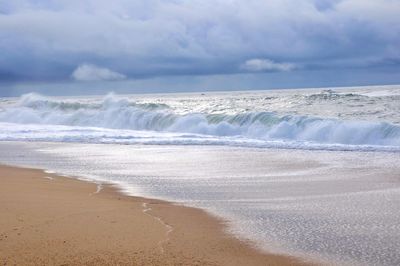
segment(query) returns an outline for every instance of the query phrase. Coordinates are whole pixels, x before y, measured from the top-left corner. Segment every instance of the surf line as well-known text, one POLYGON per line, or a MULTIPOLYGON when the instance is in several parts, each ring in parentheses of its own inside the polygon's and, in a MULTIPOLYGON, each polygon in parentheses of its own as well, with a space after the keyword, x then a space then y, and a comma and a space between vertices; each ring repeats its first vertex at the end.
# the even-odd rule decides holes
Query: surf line
POLYGON ((159 217, 151 214, 150 212, 152 209, 149 205, 149 204, 145 202, 143 203, 142 204, 143 210, 142 212, 147 215, 158 221, 160 223, 166 228, 165 239, 159 241, 158 244, 159 247, 162 254, 165 253, 164 245, 170 240, 169 236, 172 231, 173 231, 173 227, 165 222, 159 217))

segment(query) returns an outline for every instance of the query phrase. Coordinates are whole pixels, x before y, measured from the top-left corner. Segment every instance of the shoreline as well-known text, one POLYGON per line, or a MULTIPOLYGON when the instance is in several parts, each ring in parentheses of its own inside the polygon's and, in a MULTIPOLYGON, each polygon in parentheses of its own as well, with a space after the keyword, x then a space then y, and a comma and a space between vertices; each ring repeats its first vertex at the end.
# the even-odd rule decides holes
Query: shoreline
POLYGON ((205 210, 179 205, 165 201, 125 195, 111 184, 105 184, 99 192, 96 183, 61 176, 41 170, 12 166, 0 165, 0 211, 5 216, 0 222, 0 264, 78 264, 165 265, 307 265, 311 262, 304 262, 300 258, 277 254, 267 253, 256 248, 250 242, 241 240, 226 232, 224 221, 210 215, 205 210))

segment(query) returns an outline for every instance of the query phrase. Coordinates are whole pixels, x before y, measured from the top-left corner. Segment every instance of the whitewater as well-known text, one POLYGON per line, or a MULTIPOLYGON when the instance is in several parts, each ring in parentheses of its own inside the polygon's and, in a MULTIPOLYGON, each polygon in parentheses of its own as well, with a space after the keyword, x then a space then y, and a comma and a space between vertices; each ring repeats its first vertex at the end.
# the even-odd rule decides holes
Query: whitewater
POLYGON ((289 90, 168 94, 117 95, 112 93, 98 96, 52 97, 31 93, 15 98, 0 98, 0 163, 41 168, 64 175, 92 181, 99 184, 110 183, 129 195, 157 198, 204 209, 228 222, 228 231, 245 240, 249 239, 258 247, 267 251, 294 255, 331 265, 400 265, 400 229, 400 86, 377 86, 369 87, 289 90))
POLYGON ((24 95, 17 99, 3 99, 0 103, 0 140, 28 140, 81 142, 97 143, 192 145, 223 145, 270 148, 317 149, 328 150, 367 150, 400 151, 400 96, 397 87, 379 87, 375 88, 328 90, 305 90, 262 92, 250 92, 164 95, 129 95, 121 96, 112 94, 97 97, 51 98, 32 93, 24 95))

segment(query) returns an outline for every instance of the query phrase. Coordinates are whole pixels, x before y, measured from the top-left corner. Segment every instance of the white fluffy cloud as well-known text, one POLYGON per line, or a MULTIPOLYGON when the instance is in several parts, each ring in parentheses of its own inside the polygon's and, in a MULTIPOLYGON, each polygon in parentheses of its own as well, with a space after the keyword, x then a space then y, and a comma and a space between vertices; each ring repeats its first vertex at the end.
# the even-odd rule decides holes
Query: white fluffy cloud
POLYGON ((107 81, 122 80, 126 78, 126 76, 117 72, 115 72, 107 68, 98 67, 98 66, 90 64, 83 64, 79 66, 73 71, 73 72, 71 76, 74 80, 81 81, 107 81))
POLYGON ((295 69, 295 64, 289 63, 278 63, 268 59, 261 59, 255 58, 257 59, 251 59, 246 61, 241 65, 241 69, 254 72, 265 71, 290 71, 294 69, 295 69))

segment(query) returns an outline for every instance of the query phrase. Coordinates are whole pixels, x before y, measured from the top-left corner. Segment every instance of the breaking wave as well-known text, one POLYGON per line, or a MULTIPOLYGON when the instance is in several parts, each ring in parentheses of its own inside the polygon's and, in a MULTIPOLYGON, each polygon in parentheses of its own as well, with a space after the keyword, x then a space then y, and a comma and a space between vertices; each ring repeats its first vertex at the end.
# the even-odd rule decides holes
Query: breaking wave
MULTIPOLYGON (((34 130, 25 133, 31 137, 42 129, 41 135, 43 140, 47 132, 51 138, 51 126, 42 127, 38 125, 57 125, 70 127, 71 131, 63 129, 57 133, 64 132, 64 137, 61 141, 66 139, 71 140, 68 136, 73 131, 77 141, 87 141, 87 138, 77 138, 79 134, 84 134, 96 132, 90 139, 94 142, 101 142, 101 136, 111 135, 115 140, 142 139, 144 133, 149 140, 149 133, 154 144, 157 140, 168 140, 168 144, 180 144, 172 140, 184 139, 186 144, 200 144, 253 143, 263 144, 280 143, 284 146, 290 145, 298 147, 316 146, 321 147, 336 146, 346 149, 345 147, 364 146, 368 147, 400 149, 400 126, 384 122, 376 122, 345 120, 299 115, 281 115, 271 112, 249 112, 233 114, 209 113, 189 113, 182 114, 175 112, 173 108, 161 103, 136 103, 124 98, 117 97, 112 94, 108 95, 100 101, 70 100, 55 100, 35 94, 28 94, 21 97, 17 103, 0 109, 0 122, 4 122, 1 130, 0 139, 15 139, 7 134, 7 127, 23 129, 12 124, 34 125, 34 130), (205 143, 198 143, 193 139, 201 140, 205 143)), ((158 145, 165 142, 158 141, 158 145)))

